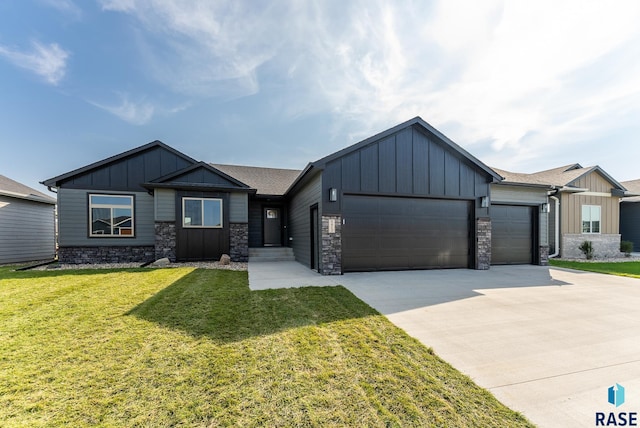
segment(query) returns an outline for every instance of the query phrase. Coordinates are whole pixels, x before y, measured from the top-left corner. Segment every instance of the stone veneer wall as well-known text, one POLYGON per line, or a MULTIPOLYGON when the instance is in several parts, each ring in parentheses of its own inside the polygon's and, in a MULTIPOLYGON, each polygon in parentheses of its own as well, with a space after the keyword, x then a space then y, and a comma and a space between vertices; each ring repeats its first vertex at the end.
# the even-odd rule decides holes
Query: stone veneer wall
POLYGON ((475 255, 476 253, 475 268, 477 270, 486 270, 490 269, 491 259, 491 219, 482 217, 476 220, 476 248, 475 255))
POLYGON ((548 246, 543 245, 539 247, 539 265, 542 266, 548 266, 549 264, 549 246, 548 246))
POLYGON ((326 275, 342 275, 342 270, 341 261, 342 257, 341 252, 341 231, 342 221, 341 216, 326 216, 322 215, 321 234, 321 274, 326 275), (335 220, 335 233, 329 233, 329 224, 331 219, 335 220))
POLYGON ((249 257, 249 228, 248 223, 230 223, 230 257, 233 262, 247 262, 249 257))
POLYGON ((144 263, 153 261, 155 253, 153 246, 97 246, 95 247, 60 247, 58 251, 59 261, 66 264, 86 264, 109 263, 144 263))
POLYGON ((155 259, 167 258, 172 262, 176 262, 176 229, 175 222, 155 222, 155 259))
POLYGON ((580 259, 586 257, 578 247, 585 241, 591 241, 594 249, 594 258, 615 258, 621 256, 620 249, 621 234, 563 234, 561 238, 561 258, 573 258, 580 259))

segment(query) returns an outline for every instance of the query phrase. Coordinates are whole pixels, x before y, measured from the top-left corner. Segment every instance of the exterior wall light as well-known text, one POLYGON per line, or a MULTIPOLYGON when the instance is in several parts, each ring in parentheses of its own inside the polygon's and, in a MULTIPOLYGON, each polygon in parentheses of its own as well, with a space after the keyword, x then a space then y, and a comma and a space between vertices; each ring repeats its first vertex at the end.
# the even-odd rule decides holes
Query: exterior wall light
POLYGON ((484 208, 488 208, 489 206, 489 200, 488 196, 485 196, 481 197, 481 207, 484 208))
POLYGON ((338 193, 337 189, 335 188, 330 188, 329 191, 329 201, 331 202, 335 202, 337 201, 338 193))
POLYGON ((543 203, 541 206, 541 212, 544 213, 549 213, 549 203, 543 203))

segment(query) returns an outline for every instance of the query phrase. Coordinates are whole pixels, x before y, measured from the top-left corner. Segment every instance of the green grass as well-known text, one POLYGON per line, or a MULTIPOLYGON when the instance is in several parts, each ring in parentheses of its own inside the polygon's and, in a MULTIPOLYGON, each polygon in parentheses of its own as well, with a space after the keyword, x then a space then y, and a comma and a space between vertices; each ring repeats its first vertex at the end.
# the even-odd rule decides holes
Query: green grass
POLYGON ((601 273, 638 278, 640 278, 640 262, 591 262, 556 260, 551 259, 549 263, 553 266, 601 273))
POLYGON ((16 272, 0 267, 0 427, 75 426, 326 426, 531 426, 528 422, 395 326, 342 287, 327 287, 256 291, 248 289, 246 272, 195 270, 189 268, 34 272, 16 272))

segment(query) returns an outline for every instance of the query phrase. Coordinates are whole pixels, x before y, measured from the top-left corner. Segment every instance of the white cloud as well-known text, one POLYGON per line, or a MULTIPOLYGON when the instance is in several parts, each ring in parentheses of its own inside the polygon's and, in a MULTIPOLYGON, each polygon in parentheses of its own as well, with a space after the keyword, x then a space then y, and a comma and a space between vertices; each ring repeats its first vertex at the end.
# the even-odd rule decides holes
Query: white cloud
POLYGON ((71 0, 40 0, 45 4, 58 10, 74 18, 79 20, 82 16, 82 10, 71 0))
POLYGON ((91 104, 104 110, 133 125, 142 125, 148 123, 154 115, 156 109, 155 109, 154 105, 145 101, 134 102, 129 99, 129 95, 125 93, 119 93, 120 103, 115 105, 108 105, 92 101, 89 101, 91 104))
POLYGON ((16 66, 30 71, 42 77, 49 83, 56 86, 64 77, 66 72, 67 62, 70 54, 56 43, 52 43, 48 45, 44 45, 38 42, 32 42, 32 51, 24 52, 0 45, 0 56, 4 56, 8 60, 16 66))

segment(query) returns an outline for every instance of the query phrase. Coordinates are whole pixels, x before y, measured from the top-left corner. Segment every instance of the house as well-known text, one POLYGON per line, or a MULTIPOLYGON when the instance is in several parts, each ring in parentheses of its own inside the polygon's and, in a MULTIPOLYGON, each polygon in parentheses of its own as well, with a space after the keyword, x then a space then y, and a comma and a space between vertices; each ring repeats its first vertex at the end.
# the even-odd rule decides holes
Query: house
POLYGON ((500 175, 420 118, 417 117, 309 164, 302 170, 263 168, 199 162, 157 140, 134 149, 44 181, 45 185, 57 189, 59 212, 59 254, 62 262, 77 263, 92 261, 149 261, 162 257, 180 261, 217 259, 225 252, 235 261, 247 261, 249 247, 290 247, 297 261, 324 274, 339 274, 353 271, 446 268, 488 269, 491 263, 493 212, 503 212, 497 227, 506 230, 525 219, 530 236, 518 242, 498 233, 499 263, 546 263, 545 207, 547 187, 508 183, 498 190, 495 186, 503 180, 500 175), (518 258, 509 258, 509 245, 519 245, 518 258), (492 201, 492 191, 500 196, 492 201))
POLYGON ((50 260, 55 257, 55 210, 56 200, 40 192, 6 177, 0 174, 0 264, 17 263, 29 261, 50 260))
POLYGON ((631 196, 627 196, 622 199, 620 206, 620 227, 621 239, 625 241, 629 241, 633 243, 633 250, 637 252, 640 251, 640 179, 637 180, 627 181, 621 183, 628 191, 631 196))
POLYGON ((619 202, 627 189, 598 166, 583 167, 579 164, 573 164, 529 174, 521 174, 505 173, 513 181, 534 185, 547 186, 549 197, 548 237, 550 256, 560 256, 566 258, 580 258, 584 256, 578 248, 583 241, 592 241, 595 255, 599 257, 617 257, 620 253, 619 202))

